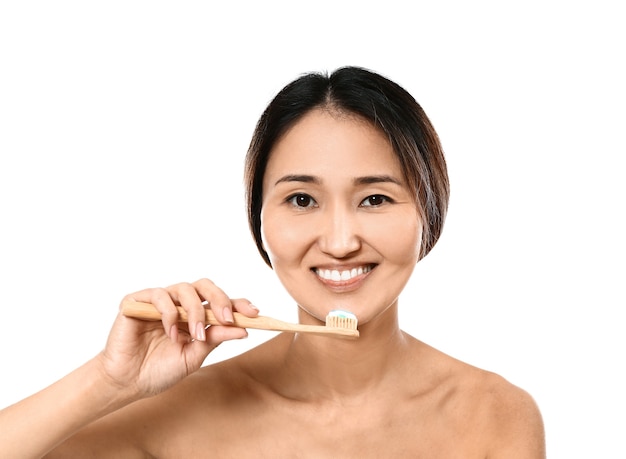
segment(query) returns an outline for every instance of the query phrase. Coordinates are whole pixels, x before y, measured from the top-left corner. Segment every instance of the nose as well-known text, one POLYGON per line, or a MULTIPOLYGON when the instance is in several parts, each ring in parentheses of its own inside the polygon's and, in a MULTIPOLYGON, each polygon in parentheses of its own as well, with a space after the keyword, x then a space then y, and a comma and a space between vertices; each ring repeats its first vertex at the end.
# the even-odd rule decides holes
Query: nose
POLYGON ((325 211, 320 229, 318 244, 321 251, 335 258, 345 258, 358 251, 361 247, 361 240, 357 216, 354 211, 339 205, 325 211))

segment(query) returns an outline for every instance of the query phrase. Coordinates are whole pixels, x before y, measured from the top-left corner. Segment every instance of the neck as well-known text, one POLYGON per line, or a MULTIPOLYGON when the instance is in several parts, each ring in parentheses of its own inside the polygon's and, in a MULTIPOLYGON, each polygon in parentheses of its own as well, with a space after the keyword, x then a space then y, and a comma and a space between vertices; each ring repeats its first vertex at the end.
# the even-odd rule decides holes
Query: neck
MULTIPOLYGON (((334 399, 355 397, 384 387, 384 382, 393 380, 397 370, 403 366, 399 364, 408 348, 407 338, 399 328, 396 303, 382 314, 359 327, 360 337, 356 340, 345 340, 309 335, 293 335, 286 356, 284 370, 284 378, 281 382, 281 391, 291 398, 302 399, 334 399)), ((300 317, 302 322, 307 317, 300 317)), ((300 311, 301 316, 307 313, 300 311)))

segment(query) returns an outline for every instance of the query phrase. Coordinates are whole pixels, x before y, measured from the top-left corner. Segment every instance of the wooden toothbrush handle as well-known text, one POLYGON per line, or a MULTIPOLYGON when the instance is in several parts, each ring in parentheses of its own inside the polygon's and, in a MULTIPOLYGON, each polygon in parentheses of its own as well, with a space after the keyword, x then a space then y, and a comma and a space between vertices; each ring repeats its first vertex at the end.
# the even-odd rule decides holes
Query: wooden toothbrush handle
MULTIPOLYGON (((249 317, 237 312, 233 312, 233 317, 234 323, 230 326, 235 326, 241 328, 251 328, 282 331, 291 331, 290 326, 298 326, 295 324, 288 324, 278 320, 263 316, 249 317)), ((157 321, 161 320, 162 316, 155 306, 150 303, 137 302, 128 300, 123 302, 122 307, 122 313, 126 316, 151 321, 157 321)), ((207 324, 214 325, 222 325, 216 318, 212 310, 205 308, 205 320, 207 324)), ((188 317, 187 313, 181 306, 176 307, 179 316, 178 322, 188 322, 188 317)))
MULTIPOLYGON (((293 324, 265 316, 249 317, 237 312, 233 312, 233 326, 242 328, 261 329, 265 330, 295 332, 312 333, 320 335, 330 335, 347 338, 357 338, 359 334, 358 330, 353 330, 315 325, 293 324)), ((155 321, 161 320, 161 314, 152 303, 147 303, 125 300, 122 304, 121 311, 126 316, 144 320, 155 321)), ((222 325, 217 320, 213 312, 209 309, 205 309, 205 322, 211 325, 222 325)), ((179 318, 179 322, 188 322, 187 312, 181 307, 177 307, 179 318)))
MULTIPOLYGON (((281 331, 298 331, 304 325, 296 324, 289 324, 273 318, 263 316, 249 317, 237 312, 233 312, 233 317, 234 323, 231 325, 242 328, 250 328, 281 331)), ((125 316, 152 321, 160 321, 162 316, 155 306, 150 303, 137 302, 128 300, 123 302, 122 307, 122 312, 125 316)), ((212 310, 205 308, 205 320, 207 324, 214 325, 222 325, 216 318, 212 310)), ((188 317, 187 313, 181 306, 176 307, 179 315, 178 322, 188 322, 188 317)), ((319 328, 319 326, 314 327, 319 328)))
MULTIPOLYGON (((150 321, 157 321, 161 320, 162 316, 155 306, 150 303, 138 302, 127 300, 123 301, 121 311, 125 316, 150 321)), ((205 309, 205 320, 208 324, 215 325, 219 325, 219 323, 210 309, 205 309)), ((181 306, 176 307, 179 316, 178 319, 179 322, 188 322, 188 316, 186 311, 181 306)), ((241 315, 241 314, 234 312, 233 314, 241 315)), ((236 320, 234 325, 238 326, 236 320)))

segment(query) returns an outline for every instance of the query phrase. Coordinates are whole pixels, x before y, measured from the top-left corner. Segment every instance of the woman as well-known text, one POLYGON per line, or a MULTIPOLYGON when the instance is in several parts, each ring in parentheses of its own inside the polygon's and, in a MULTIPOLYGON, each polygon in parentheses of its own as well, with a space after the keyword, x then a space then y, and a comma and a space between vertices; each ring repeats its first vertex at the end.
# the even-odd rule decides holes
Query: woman
POLYGON ((418 261, 432 249, 441 231, 447 207, 449 189, 445 163, 437 135, 419 105, 403 88, 381 76, 361 68, 345 67, 328 76, 308 74, 287 85, 269 105, 257 125, 245 163, 249 223, 260 252, 297 304, 300 323, 322 324, 330 309, 347 310, 357 315, 361 337, 355 342, 301 334, 282 334, 237 357, 200 369, 205 357, 221 342, 246 337, 246 331, 232 326, 232 310, 253 317, 259 313, 247 299, 231 299, 208 279, 133 293, 127 299, 153 303, 163 315, 162 323, 147 322, 118 315, 104 350, 92 360, 48 388, 4 410, 0 415, 1 457, 162 457, 312 457, 545 458, 543 426, 539 411, 530 396, 501 377, 453 359, 401 331, 398 322, 398 298, 418 261), (211 307, 222 325, 205 327, 204 308, 211 307), (181 305, 189 315, 188 327, 177 324, 175 305, 181 305))

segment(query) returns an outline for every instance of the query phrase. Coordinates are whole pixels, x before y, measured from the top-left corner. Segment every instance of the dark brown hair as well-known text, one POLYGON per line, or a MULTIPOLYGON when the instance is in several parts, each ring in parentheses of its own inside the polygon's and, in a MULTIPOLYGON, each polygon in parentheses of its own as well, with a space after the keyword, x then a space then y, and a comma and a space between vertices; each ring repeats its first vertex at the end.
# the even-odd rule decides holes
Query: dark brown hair
POLYGON ((298 78, 284 87, 270 103, 261 116, 256 126, 245 161, 245 175, 246 199, 249 225, 259 251, 266 263, 272 266, 262 243, 261 229, 262 183, 270 153, 277 140, 305 114, 316 108, 323 108, 342 113, 355 115, 370 122, 386 134, 399 160, 408 185, 414 193, 423 225, 422 245, 420 259, 427 255, 440 236, 447 211, 449 196, 449 184, 445 160, 438 136, 422 108, 409 93, 397 84, 382 76, 369 70, 357 67, 343 67, 329 75, 321 73, 308 73, 298 78))

